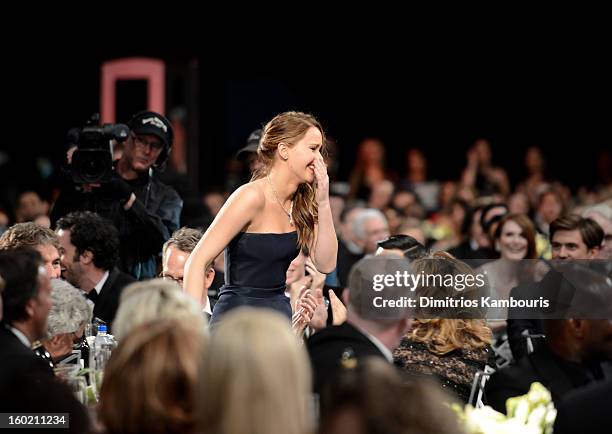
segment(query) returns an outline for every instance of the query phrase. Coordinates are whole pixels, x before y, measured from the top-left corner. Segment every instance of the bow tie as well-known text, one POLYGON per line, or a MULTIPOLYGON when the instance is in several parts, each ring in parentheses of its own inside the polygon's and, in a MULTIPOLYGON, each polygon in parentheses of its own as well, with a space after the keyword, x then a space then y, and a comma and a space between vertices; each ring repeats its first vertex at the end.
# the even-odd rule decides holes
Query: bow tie
POLYGON ((85 295, 85 297, 90 300, 95 304, 98 299, 99 295, 95 288, 85 295))

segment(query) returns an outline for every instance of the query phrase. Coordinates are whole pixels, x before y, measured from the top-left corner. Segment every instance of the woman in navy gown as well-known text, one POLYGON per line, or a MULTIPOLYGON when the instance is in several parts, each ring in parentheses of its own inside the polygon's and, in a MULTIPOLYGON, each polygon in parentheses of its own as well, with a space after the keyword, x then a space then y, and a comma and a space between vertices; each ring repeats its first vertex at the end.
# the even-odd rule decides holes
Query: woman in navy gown
POLYGON ((254 173, 250 182, 237 189, 228 199, 188 259, 185 274, 185 289, 198 301, 202 300, 205 274, 208 265, 225 249, 225 285, 221 288, 219 299, 213 310, 211 325, 219 321, 223 314, 239 306, 267 307, 278 311, 292 319, 291 304, 285 294, 285 274, 290 263, 301 250, 308 250, 317 269, 324 274, 336 269, 337 243, 329 200, 329 180, 321 152, 325 144, 324 132, 318 121, 310 115, 298 112, 287 112, 278 115, 265 126, 258 151, 263 167, 254 173))

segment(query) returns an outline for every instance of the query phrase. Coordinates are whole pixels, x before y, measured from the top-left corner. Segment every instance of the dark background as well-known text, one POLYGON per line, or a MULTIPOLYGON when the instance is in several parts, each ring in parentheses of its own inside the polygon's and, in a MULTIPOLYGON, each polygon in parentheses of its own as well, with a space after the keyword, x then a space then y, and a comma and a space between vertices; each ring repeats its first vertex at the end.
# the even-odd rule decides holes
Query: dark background
MULTIPOLYGON (((318 68, 267 68, 246 59, 212 60, 205 51, 181 52, 160 50, 108 49, 99 51, 58 50, 49 55, 15 57, 5 89, 7 114, 4 127, 8 132, 0 147, 10 158, 10 164, 3 166, 1 181, 17 183, 17 189, 41 188, 37 157, 46 156, 57 167, 64 157, 66 131, 72 127, 82 125, 90 114, 99 110, 99 69, 103 60, 138 55, 162 58, 167 64, 167 109, 183 104, 189 99, 199 101, 199 167, 196 184, 202 192, 222 183, 225 167, 223 161, 243 146, 249 133, 279 112, 290 109, 312 112, 321 120, 327 131, 340 144, 340 178, 346 177, 354 161, 357 144, 366 135, 380 136, 387 145, 387 165, 401 175, 405 170, 405 150, 409 147, 421 147, 429 159, 430 177, 445 179, 457 178, 465 164, 465 150, 476 138, 483 136, 491 139, 495 163, 506 168, 513 183, 521 179, 524 149, 532 145, 541 146, 547 159, 549 174, 574 188, 596 183, 595 160, 599 151, 611 147, 611 86, 605 72, 584 64, 570 71, 561 63, 536 62, 531 59, 493 63, 481 62, 457 63, 443 59, 428 63, 405 58, 403 67, 382 64, 372 70, 362 69, 358 63, 318 68), (193 92, 187 83, 189 71, 196 72, 199 87, 193 92)), ((119 120, 127 121, 128 114, 138 109, 144 94, 144 83, 135 82, 119 86, 119 120)))

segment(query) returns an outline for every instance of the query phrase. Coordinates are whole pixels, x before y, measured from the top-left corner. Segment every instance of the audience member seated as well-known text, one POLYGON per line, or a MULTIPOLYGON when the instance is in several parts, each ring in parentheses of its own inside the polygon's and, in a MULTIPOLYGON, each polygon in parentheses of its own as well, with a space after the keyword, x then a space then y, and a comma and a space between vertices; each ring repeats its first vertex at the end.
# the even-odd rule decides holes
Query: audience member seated
MULTIPOLYGON (((413 376, 428 377, 432 376, 449 392, 464 402, 468 402, 473 381, 476 373, 483 370, 486 364, 491 362, 492 356, 491 344, 492 334, 484 319, 469 318, 459 319, 450 319, 441 314, 441 317, 426 319, 415 319, 411 331, 402 338, 400 345, 393 352, 395 363, 413 376)), ((437 252, 412 262, 412 269, 415 274, 436 275, 474 275, 474 271, 464 263, 443 252, 437 252)), ((459 292, 453 288, 432 285, 426 286, 422 284, 414 290, 420 296, 433 297, 437 299, 458 296, 469 298, 480 292, 476 287, 468 287, 459 292)), ((427 312, 421 312, 424 316, 427 312)))
MULTIPOLYGON (((170 238, 164 245, 162 251, 162 278, 175 281, 182 289, 185 264, 191 253, 203 235, 202 230, 183 227, 172 234, 170 238)), ((203 312, 209 320, 215 304, 211 304, 211 298, 215 303, 217 298, 212 298, 207 295, 215 276, 215 270, 211 264, 205 272, 203 299, 201 302, 203 312)))
POLYGON ((205 331, 207 327, 206 320, 202 314, 200 308, 192 297, 183 292, 179 286, 174 282, 165 281, 160 278, 147 281, 134 283, 126 287, 122 294, 113 329, 113 333, 116 339, 120 340, 129 334, 131 330, 140 325, 154 320, 171 319, 183 319, 191 323, 200 330, 205 331))
POLYGON ((604 233, 604 238, 599 252, 597 258, 603 260, 609 260, 612 264, 612 204, 606 204, 602 203, 588 208, 583 211, 582 217, 591 219, 600 225, 604 233))
POLYGON ((100 396, 99 411, 100 418, 108 434, 152 434, 191 433, 195 432, 197 415, 196 407, 197 381, 202 358, 207 346, 207 337, 203 331, 186 318, 181 318, 156 320, 141 325, 131 331, 119 344, 106 367, 100 396))
POLYGON ((364 208, 357 206, 346 206, 340 216, 341 221, 341 225, 337 227, 335 225, 338 237, 338 250, 337 267, 335 272, 336 278, 334 284, 343 287, 347 286, 348 275, 352 266, 364 256, 363 249, 358 245, 356 236, 354 230, 354 221, 364 208))
POLYGON ((199 432, 206 434, 260 433, 265 434, 306 434, 312 432, 313 414, 309 414, 313 404, 310 391, 311 377, 306 354, 288 325, 286 318, 272 311, 240 308, 228 314, 216 328, 205 356, 201 375, 199 402, 199 432))
MULTIPOLYGON (((377 272, 386 272, 388 267, 398 270, 408 270, 409 264, 405 259, 386 256, 372 256, 361 260, 354 266, 349 279, 349 288, 344 294, 348 312, 347 321, 340 325, 328 327, 316 333, 308 339, 307 346, 313 368, 315 392, 319 392, 323 385, 334 379, 343 359, 350 358, 360 359, 367 356, 374 356, 393 363, 392 351, 397 347, 410 324, 408 309, 374 307, 373 297, 378 293, 372 290, 373 275, 377 272)), ((398 299, 405 294, 406 287, 393 285, 385 287, 385 298, 398 299)))
POLYGON ((0 359, 2 363, 0 374, 0 412, 13 414, 28 413, 69 413, 69 429, 61 432, 84 433, 89 432, 89 423, 87 413, 67 386, 54 376, 51 366, 32 351, 31 346, 33 342, 42 339, 47 334, 47 318, 51 305, 51 286, 40 253, 28 248, 5 250, 0 252, 0 276, 4 284, 2 299, 3 316, 0 325, 0 359))
MULTIPOLYGON (((500 255, 499 259, 486 263, 476 269, 477 272, 486 275, 491 291, 491 296, 500 300, 508 300, 511 289, 522 283, 528 283, 539 281, 545 272, 536 275, 536 261, 523 261, 524 259, 531 260, 537 259, 536 244, 536 233, 534 225, 527 216, 519 214, 507 214, 500 221, 494 233, 494 249, 500 255)), ((498 318, 489 321, 489 325, 496 335, 496 340, 505 340, 507 309, 500 309, 498 318)))
POLYGON ((49 278, 59 278, 61 274, 60 255, 61 246, 57 235, 51 230, 32 222, 16 224, 3 233, 0 239, 0 250, 13 249, 27 247, 32 248, 40 253, 43 259, 49 278))
POLYGON ((88 299, 94 303, 93 316, 106 322, 108 329, 112 331, 112 323, 116 314, 121 293, 125 286, 135 281, 133 277, 119 270, 116 265, 119 248, 119 239, 118 232, 111 222, 92 212, 85 211, 71 213, 57 221, 57 232, 62 248, 61 264, 63 269, 62 275, 69 282, 83 291, 88 299))
MULTIPOLYGON (((560 261, 589 260, 597 257, 603 240, 603 230, 595 221, 571 214, 557 219, 550 224, 550 239, 552 247, 552 261, 560 261)), ((520 309, 512 308, 508 310, 507 331, 510 345, 515 361, 527 354, 527 346, 524 332, 537 335, 544 333, 541 320, 522 314, 520 309)), ((560 275, 552 269, 539 281, 520 285, 512 289, 510 293, 511 297, 522 300, 531 299, 538 299, 541 295, 549 294, 560 286, 560 275)))
POLYGON ((86 325, 90 323, 92 319, 92 311, 81 291, 75 288, 69 282, 59 279, 53 279, 51 282, 51 294, 52 306, 48 316, 47 336, 41 342, 55 364, 71 354, 74 345, 79 343, 83 338, 86 325))
POLYGON ((397 370, 379 359, 369 357, 360 361, 354 366, 344 368, 336 380, 325 388, 321 397, 321 434, 341 434, 345 433, 360 434, 378 433, 427 434, 461 433, 454 413, 446 403, 452 401, 451 397, 447 396, 437 388, 423 381, 405 381, 397 370))
POLYGON ((612 361, 612 320, 563 319, 544 319, 544 330, 546 337, 544 344, 537 348, 534 352, 523 357, 515 365, 500 370, 492 375, 486 386, 486 399, 493 408, 502 412, 506 411, 505 401, 511 397, 526 394, 532 382, 539 382, 549 389, 556 406, 571 391, 603 378, 602 362, 612 361))

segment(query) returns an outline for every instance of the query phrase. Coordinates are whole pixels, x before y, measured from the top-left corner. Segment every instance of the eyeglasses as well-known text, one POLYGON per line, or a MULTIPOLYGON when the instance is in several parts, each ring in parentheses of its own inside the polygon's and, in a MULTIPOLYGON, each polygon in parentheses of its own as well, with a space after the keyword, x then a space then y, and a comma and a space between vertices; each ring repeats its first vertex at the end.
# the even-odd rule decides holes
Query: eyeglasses
POLYGON ((181 287, 183 286, 183 278, 176 278, 172 276, 168 275, 160 274, 159 277, 160 277, 164 280, 170 281, 174 281, 175 282, 181 287))
POLYGON ((163 149, 164 146, 163 143, 157 140, 147 140, 145 137, 133 134, 132 135, 135 145, 142 147, 149 147, 153 150, 157 151, 163 149))

